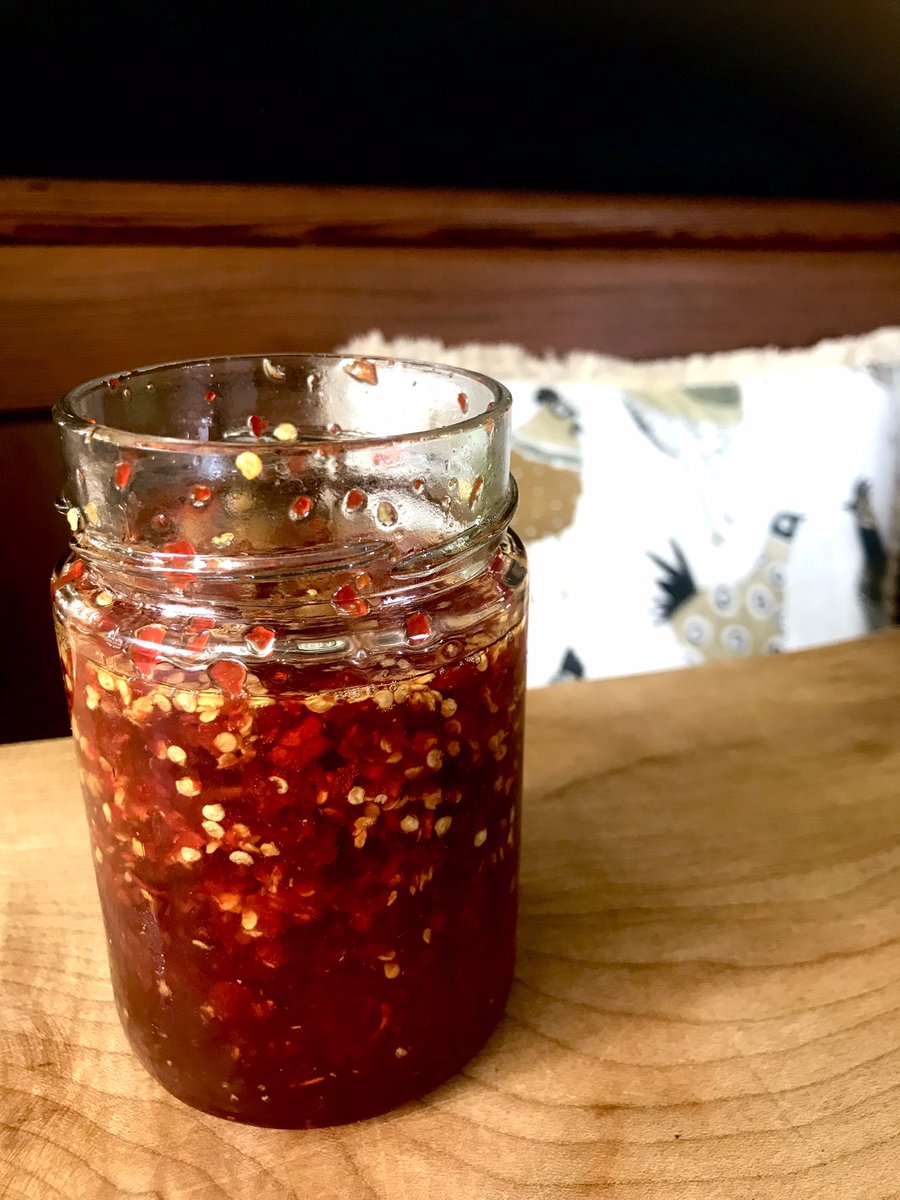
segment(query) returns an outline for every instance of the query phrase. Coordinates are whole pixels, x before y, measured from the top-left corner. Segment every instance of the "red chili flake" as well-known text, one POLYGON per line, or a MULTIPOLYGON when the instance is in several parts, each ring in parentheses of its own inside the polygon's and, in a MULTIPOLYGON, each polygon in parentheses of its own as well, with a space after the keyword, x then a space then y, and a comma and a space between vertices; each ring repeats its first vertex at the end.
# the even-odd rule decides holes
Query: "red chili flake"
POLYGON ((430 619, 424 612, 419 611, 411 614, 406 621, 407 638, 412 643, 421 642, 432 636, 433 631, 430 619))
POLYGON ((132 469, 129 463, 123 461, 116 464, 114 472, 114 478, 115 486, 122 491, 128 484, 131 476, 132 469))
POLYGON ((294 499, 289 508, 289 515, 291 519, 296 521, 305 519, 311 511, 313 506, 309 497, 305 495, 300 495, 294 499))
POLYGON ((215 1016, 221 1020, 234 1021, 249 1014, 251 1006, 251 995, 248 989, 240 984, 227 980, 220 980, 211 987, 207 999, 210 1006, 214 1011, 215 1016))
POLYGON ((420 479, 414 479, 412 486, 414 491, 418 493, 422 492, 424 488, 424 480, 420 479))
POLYGON ((213 390, 208 390, 204 396, 204 400, 209 404, 214 403, 217 397, 217 393, 213 390))
POLYGON ((210 488, 201 484, 195 484, 190 488, 189 495, 191 504, 196 507, 201 507, 208 503, 212 496, 212 492, 210 488))
POLYGON ((321 757, 330 746, 328 739, 323 736, 320 719, 310 714, 300 723, 289 728, 280 736, 277 743, 268 753, 269 760, 279 767, 294 770, 304 770, 321 757))
POLYGON ((131 647, 131 657, 138 671, 146 677, 150 677, 160 656, 158 648, 162 643, 167 631, 165 626, 158 624, 151 624, 136 630, 136 640, 131 647))
POLYGON ((84 562, 78 558, 68 567, 69 568, 54 580, 51 586, 51 594, 54 594, 60 588, 71 582, 78 580, 84 574, 84 562))
POLYGON ((120 386, 120 380, 117 376, 112 378, 108 379, 107 384, 110 389, 115 390, 120 386))
POLYGON ((208 669, 209 676, 222 690, 233 696, 239 695, 242 690, 247 674, 245 666, 239 661, 227 659, 222 659, 212 664, 208 669))
POLYGON ((469 497, 469 505, 472 509, 475 507, 479 496, 483 486, 484 481, 482 476, 478 476, 473 483, 469 497))
POLYGON ((462 392, 458 394, 457 401, 461 411, 465 414, 468 412, 469 405, 466 393, 462 392))
POLYGON ((252 649, 258 654, 262 656, 270 654, 274 645, 276 635, 274 631, 260 625, 255 625, 246 633, 246 640, 252 649))
POLYGON ((163 553, 171 557, 162 573, 176 588, 183 589, 196 579, 196 575, 189 573, 186 569, 196 553, 195 547, 190 541, 182 540, 164 544, 162 548, 163 553))
POLYGON ((333 597, 334 604, 349 616, 358 617, 366 615, 370 607, 367 601, 360 597, 356 590, 348 585, 343 585, 336 590, 333 597))
POLYGON ((189 639, 185 647, 191 652, 195 654, 201 654, 206 650, 211 634, 207 631, 201 631, 189 639))
POLYGON ((344 501, 345 508, 349 512, 354 512, 359 511, 364 508, 367 501, 366 493, 359 489, 355 488, 347 492, 344 501))
POLYGON ((376 365, 367 359, 359 358, 343 366, 344 371, 353 378, 359 381, 372 385, 377 385, 378 379, 376 365))
POLYGON ((251 431, 254 437, 259 438, 269 427, 269 422, 263 417, 254 414, 249 417, 248 423, 251 431))
POLYGON ((199 654, 206 650, 209 640, 211 631, 215 626, 215 620, 208 616, 195 616, 188 621, 187 632, 192 635, 187 643, 187 649, 194 653, 199 654))
POLYGON ((368 572, 363 571, 358 574, 355 579, 356 587, 361 591, 365 591, 371 588, 373 582, 371 577, 368 572))

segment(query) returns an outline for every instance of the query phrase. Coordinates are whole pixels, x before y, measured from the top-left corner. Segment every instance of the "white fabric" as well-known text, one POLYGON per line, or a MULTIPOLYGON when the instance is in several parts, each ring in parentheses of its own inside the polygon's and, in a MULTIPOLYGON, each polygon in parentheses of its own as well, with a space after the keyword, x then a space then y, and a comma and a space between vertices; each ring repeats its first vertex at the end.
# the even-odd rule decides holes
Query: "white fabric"
POLYGON ((827 342, 806 351, 761 350, 653 363, 635 363, 585 354, 535 358, 514 347, 446 347, 436 342, 385 340, 375 333, 352 342, 347 352, 445 361, 499 377, 514 393, 514 426, 521 426, 535 413, 537 386, 552 387, 578 414, 583 471, 582 490, 573 524, 561 535, 529 544, 532 584, 529 683, 542 685, 557 676, 567 650, 574 650, 590 678, 683 666, 717 654, 686 642, 680 625, 686 606, 660 622, 654 615, 661 572, 649 555, 674 562, 673 540, 685 557, 701 605, 719 583, 733 590, 741 612, 728 622, 747 632, 747 646, 792 649, 863 635, 872 625, 873 615, 860 590, 866 562, 856 518, 847 506, 860 479, 869 482, 877 532, 892 554, 896 543, 898 413, 893 372, 883 366, 900 362, 900 329, 885 329, 864 338, 827 342), (736 382, 740 388, 740 419, 726 429, 704 422, 692 426, 693 435, 663 446, 635 421, 626 401, 634 392, 736 382), (747 605, 745 591, 762 580, 757 562, 768 546, 772 519, 782 510, 804 517, 790 543, 772 542, 785 556, 787 578, 782 634, 770 639, 747 605))

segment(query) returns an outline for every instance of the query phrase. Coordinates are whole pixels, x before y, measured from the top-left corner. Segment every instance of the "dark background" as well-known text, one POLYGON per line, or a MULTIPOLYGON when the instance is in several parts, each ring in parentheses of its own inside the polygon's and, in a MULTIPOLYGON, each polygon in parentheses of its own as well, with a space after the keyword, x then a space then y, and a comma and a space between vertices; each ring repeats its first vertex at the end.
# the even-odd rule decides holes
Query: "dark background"
POLYGON ((607 0, 337 0, 289 5, 85 0, 0 0, 0 93, 3 105, 0 174, 89 177, 461 186, 605 192, 900 199, 900 0, 607 0))

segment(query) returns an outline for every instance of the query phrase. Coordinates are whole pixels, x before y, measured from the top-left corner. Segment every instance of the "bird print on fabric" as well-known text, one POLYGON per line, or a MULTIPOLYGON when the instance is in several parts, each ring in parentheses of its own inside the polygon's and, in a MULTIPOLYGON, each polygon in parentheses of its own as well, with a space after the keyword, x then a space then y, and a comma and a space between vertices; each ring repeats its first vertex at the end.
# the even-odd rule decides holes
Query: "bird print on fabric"
POLYGON ((585 678, 585 668, 582 661, 573 649, 568 648, 556 673, 550 682, 557 683, 579 680, 585 678))
POLYGON ((802 518, 796 513, 781 511, 771 521, 762 555, 752 570, 736 583, 721 583, 699 590, 681 547, 674 541, 670 542, 673 558, 671 563, 650 552, 649 557, 662 573, 657 582, 660 593, 656 602, 656 618, 670 624, 680 642, 689 650, 692 662, 702 662, 780 652, 783 648, 784 617, 783 608, 787 577, 787 566, 794 538, 802 518))
POLYGON ((845 507, 854 517, 863 557, 858 583, 858 589, 868 629, 873 630, 884 627, 887 623, 883 594, 885 577, 888 565, 887 551, 879 530, 872 503, 871 484, 868 479, 859 479, 855 484, 852 498, 845 507))

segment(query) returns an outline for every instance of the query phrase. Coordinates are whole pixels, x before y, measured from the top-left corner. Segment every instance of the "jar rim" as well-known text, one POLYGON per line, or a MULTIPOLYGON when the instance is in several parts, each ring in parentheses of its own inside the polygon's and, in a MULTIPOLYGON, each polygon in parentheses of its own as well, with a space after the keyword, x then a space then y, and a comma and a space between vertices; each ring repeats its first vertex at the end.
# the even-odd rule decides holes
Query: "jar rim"
MULTIPOLYGON (((168 361, 121 372, 104 374, 70 389, 53 406, 53 418, 57 424, 82 433, 90 432, 91 439, 124 448, 194 454, 201 453, 236 454, 247 447, 245 441, 234 439, 200 439, 143 433, 90 419, 77 411, 78 403, 94 395, 102 395, 111 387, 128 386, 131 381, 147 381, 155 373, 182 369, 212 367, 234 364, 263 366, 267 363, 348 366, 360 361, 382 366, 418 369, 429 375, 445 376, 450 381, 470 381, 487 390, 491 394, 490 415, 495 418, 507 415, 512 403, 512 395, 504 384, 484 374, 450 364, 374 355, 355 356, 347 354, 292 351, 284 353, 227 355, 168 361)), ((461 419, 427 428, 381 434, 368 434, 345 430, 333 434, 324 429, 321 435, 305 433, 291 444, 291 449, 346 443, 355 449, 366 450, 396 444, 398 440, 411 444, 476 430, 483 426, 486 415, 482 410, 469 415, 461 412, 461 419)), ((267 451, 285 450, 284 446, 277 443, 265 446, 267 451)))

